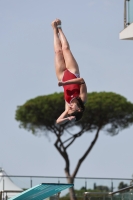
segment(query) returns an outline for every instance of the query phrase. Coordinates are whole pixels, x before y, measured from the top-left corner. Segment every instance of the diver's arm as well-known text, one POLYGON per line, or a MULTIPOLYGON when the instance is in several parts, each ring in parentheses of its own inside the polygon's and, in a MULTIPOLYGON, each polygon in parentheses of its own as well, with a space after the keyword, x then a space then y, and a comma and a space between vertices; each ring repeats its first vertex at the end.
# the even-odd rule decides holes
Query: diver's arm
POLYGON ((68 115, 68 110, 65 110, 59 117, 56 121, 56 124, 60 124, 58 125, 63 124, 69 121, 75 121, 75 117, 74 116, 66 117, 67 113, 68 115))
POLYGON ((79 95, 81 99, 84 103, 87 101, 87 87, 85 81, 83 85, 82 83, 80 86, 80 95, 79 95))
POLYGON ((82 78, 74 78, 76 79, 71 79, 67 81, 62 82, 64 81, 59 81, 58 84, 58 86, 61 86, 73 84, 84 84, 84 79, 82 78))

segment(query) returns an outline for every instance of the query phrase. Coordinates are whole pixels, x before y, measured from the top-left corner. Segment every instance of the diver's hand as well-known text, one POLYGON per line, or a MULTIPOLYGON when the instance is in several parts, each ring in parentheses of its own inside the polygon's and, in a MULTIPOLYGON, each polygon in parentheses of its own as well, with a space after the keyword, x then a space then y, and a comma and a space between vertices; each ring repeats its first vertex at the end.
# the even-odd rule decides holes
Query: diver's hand
POLYGON ((68 117, 69 121, 75 121, 76 120, 75 116, 72 116, 68 117))
POLYGON ((58 84, 58 86, 63 86, 63 82, 61 81, 59 81, 58 84))

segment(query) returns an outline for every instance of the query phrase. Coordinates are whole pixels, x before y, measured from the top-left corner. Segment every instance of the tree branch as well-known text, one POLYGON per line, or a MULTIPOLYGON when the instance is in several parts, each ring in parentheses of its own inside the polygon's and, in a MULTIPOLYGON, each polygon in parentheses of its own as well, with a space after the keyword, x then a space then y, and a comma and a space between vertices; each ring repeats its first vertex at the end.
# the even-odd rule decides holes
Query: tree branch
POLYGON ((71 137, 72 140, 71 141, 65 148, 66 149, 74 142, 76 138, 81 136, 84 132, 83 130, 79 132, 79 133, 74 135, 73 138, 71 137))
POLYGON ((71 137, 64 141, 63 144, 69 141, 70 140, 71 140, 69 144, 65 147, 66 149, 73 143, 76 138, 81 136, 86 130, 85 131, 85 127, 83 127, 81 131, 76 134, 75 134, 71 137))
POLYGON ((66 164, 65 168, 65 172, 67 176, 70 176, 70 171, 69 173, 70 169, 70 164, 68 155, 64 146, 61 140, 59 135, 56 137, 58 137, 54 145, 55 145, 55 146, 58 151, 62 156, 64 159, 66 164))
POLYGON ((73 140, 64 148, 66 149, 74 142, 76 138, 80 137, 84 132, 89 130, 91 126, 91 125, 86 129, 84 126, 82 129, 79 133, 72 135, 74 136, 70 138, 63 142, 63 144, 71 139, 73 140))
POLYGON ((78 171, 80 166, 87 156, 93 147, 96 142, 98 138, 99 133, 101 126, 100 126, 97 131, 95 136, 92 142, 91 143, 91 144, 87 150, 84 154, 79 160, 73 174, 72 175, 73 179, 75 177, 78 171))

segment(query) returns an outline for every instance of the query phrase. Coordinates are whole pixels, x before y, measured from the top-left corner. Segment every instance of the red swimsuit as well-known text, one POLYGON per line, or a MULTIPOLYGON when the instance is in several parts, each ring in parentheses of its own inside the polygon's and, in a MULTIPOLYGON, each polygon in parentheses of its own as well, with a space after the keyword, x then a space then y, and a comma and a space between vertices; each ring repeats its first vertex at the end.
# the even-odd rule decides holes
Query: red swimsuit
MULTIPOLYGON (((67 85, 63 86, 64 90, 64 98, 66 101, 66 102, 70 104, 71 102, 74 98, 79 96, 80 92, 80 85, 78 84, 70 84, 72 85, 67 85)), ((62 81, 66 81, 77 78, 75 75, 68 70, 66 70, 65 69, 64 74, 62 81)))

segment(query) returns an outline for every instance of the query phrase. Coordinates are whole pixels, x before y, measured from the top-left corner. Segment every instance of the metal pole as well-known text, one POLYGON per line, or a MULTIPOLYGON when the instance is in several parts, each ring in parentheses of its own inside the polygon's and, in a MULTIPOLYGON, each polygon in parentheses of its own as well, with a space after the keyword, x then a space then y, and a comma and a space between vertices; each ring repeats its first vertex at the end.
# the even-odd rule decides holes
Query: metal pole
POLYGON ((85 179, 85 190, 87 190, 87 181, 85 179))
POLYGON ((4 198, 4 177, 3 179, 3 200, 4 198))
POLYGON ((8 197, 6 192, 6 196, 5 199, 8 200, 8 197))
POLYGON ((126 11, 126 0, 124 0, 124 30, 126 27, 126 21, 127 23, 126 14, 127 14, 126 11))
POLYGON ((114 188, 113 187, 113 180, 111 183, 111 191, 112 193, 114 188))
POLYGON ((3 192, 4 190, 4 177, 3 179, 3 192))
POLYGON ((30 184, 31 189, 32 187, 32 179, 31 177, 30 184))
POLYGON ((2 200, 2 190, 0 193, 0 200, 2 200))

